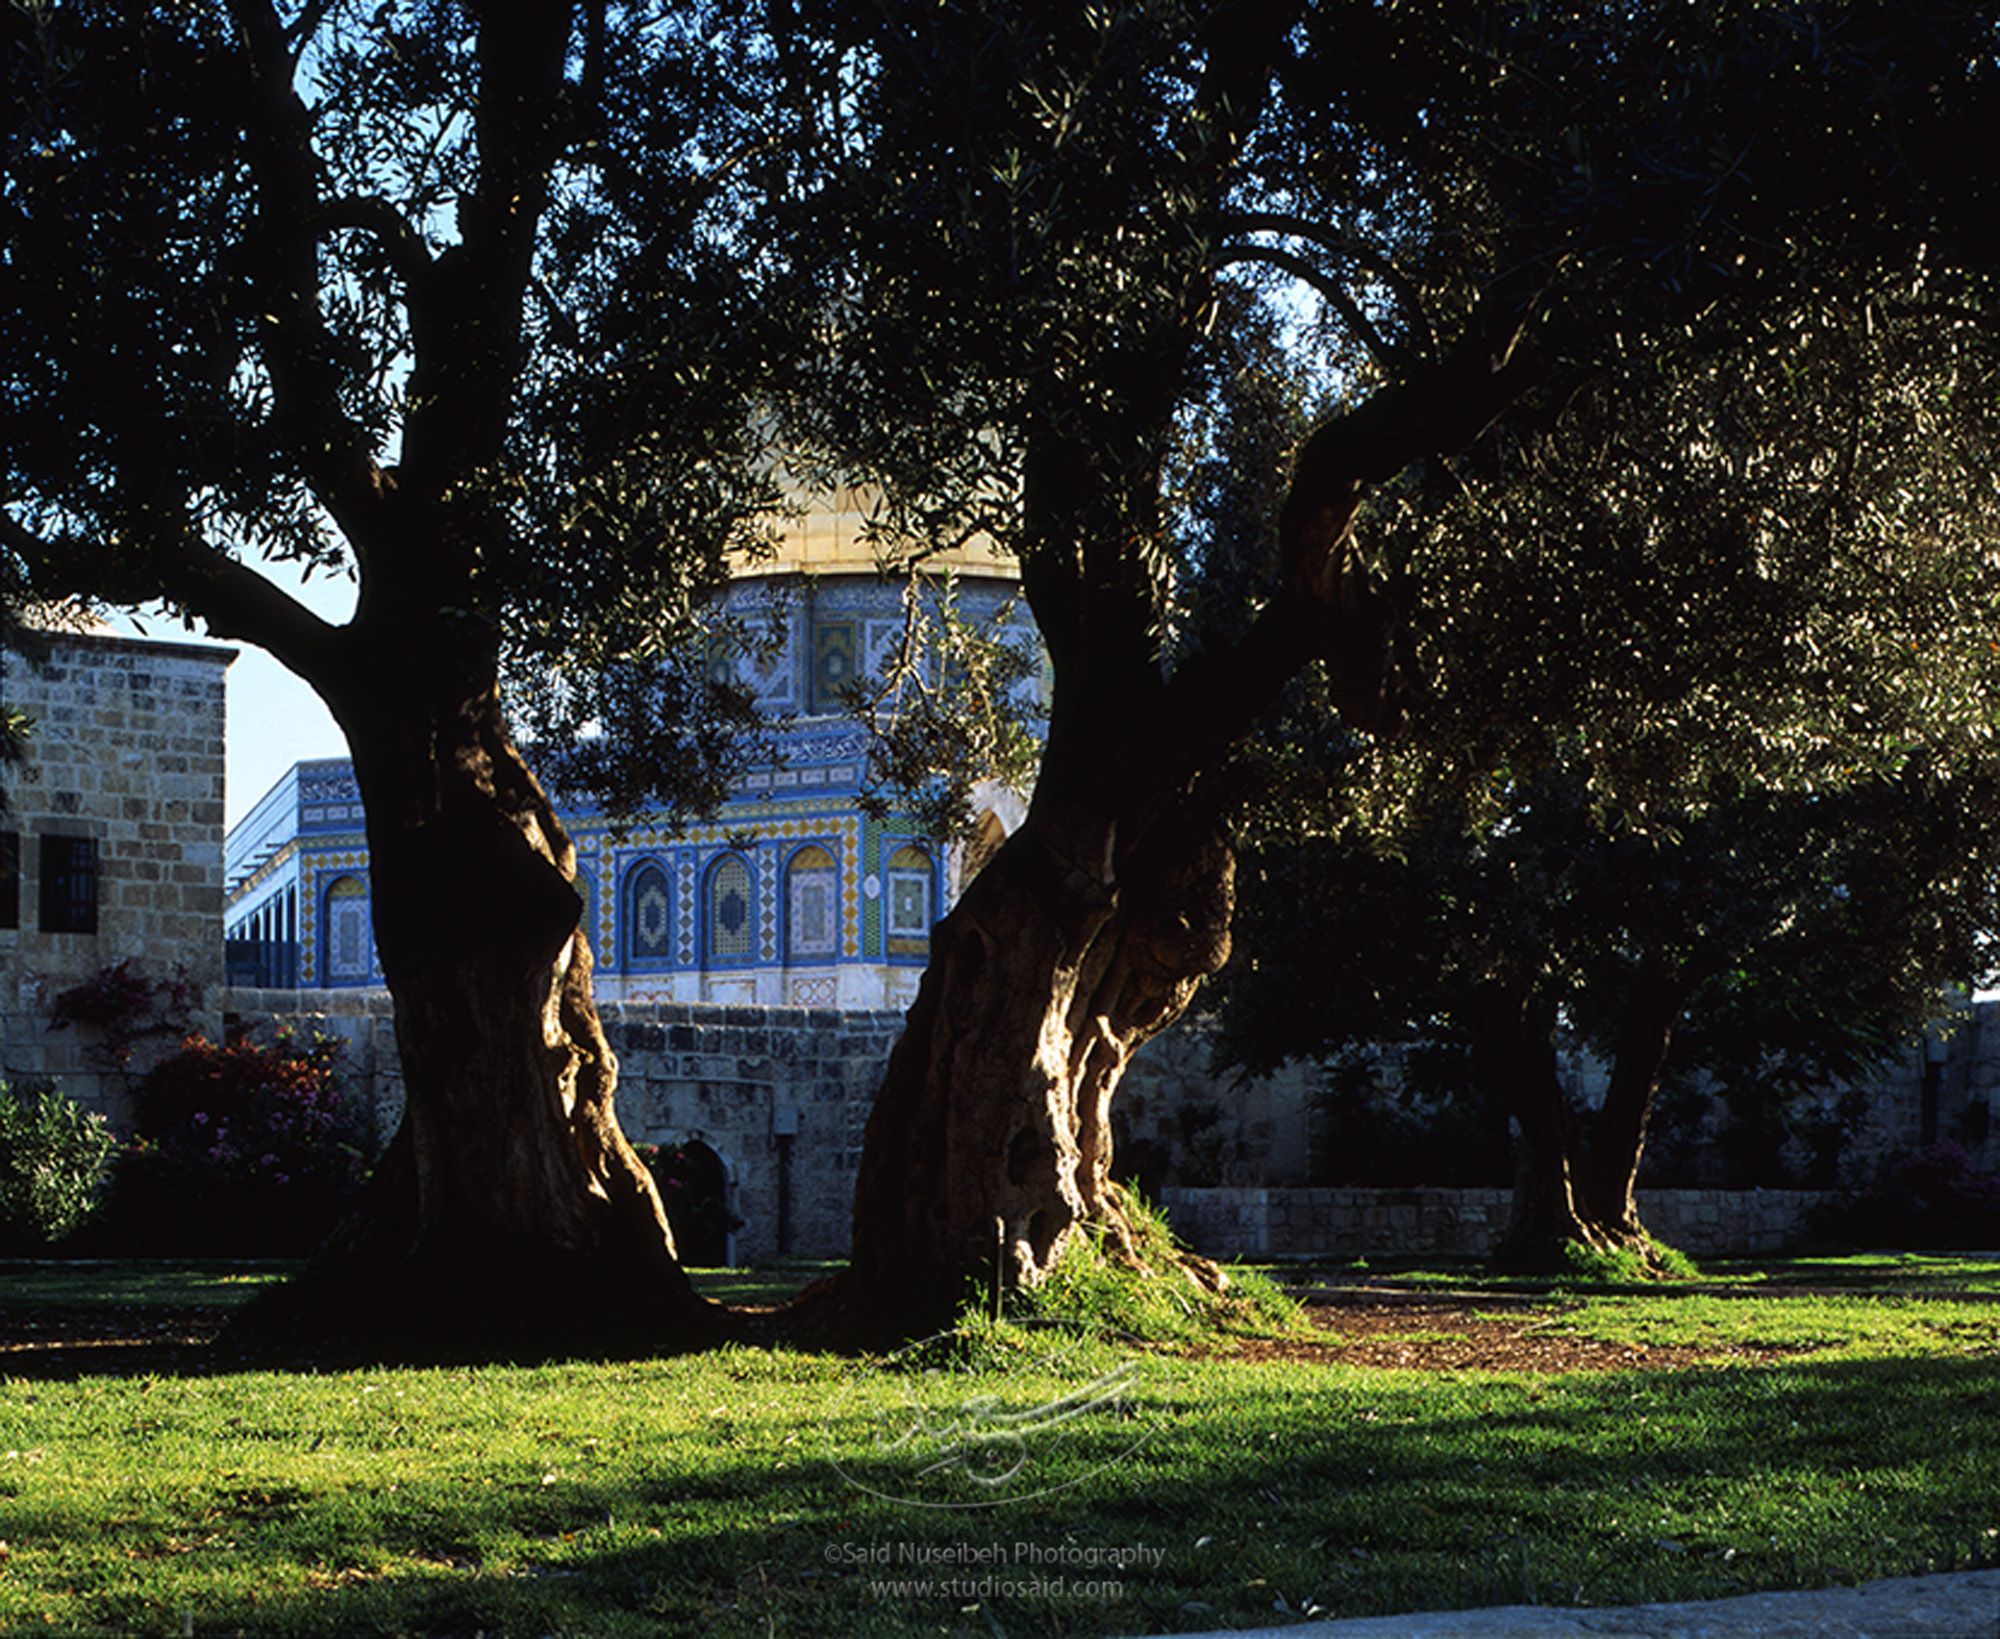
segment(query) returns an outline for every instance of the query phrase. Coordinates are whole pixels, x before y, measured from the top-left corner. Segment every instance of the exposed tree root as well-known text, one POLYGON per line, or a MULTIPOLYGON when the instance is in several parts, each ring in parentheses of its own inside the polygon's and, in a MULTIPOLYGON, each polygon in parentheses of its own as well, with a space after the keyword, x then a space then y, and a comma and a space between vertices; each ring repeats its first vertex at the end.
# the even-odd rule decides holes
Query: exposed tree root
POLYGON ((1690 1271, 1685 1256, 1655 1240, 1639 1223, 1613 1224, 1578 1217, 1564 1226, 1536 1226, 1510 1234, 1493 1255, 1490 1266, 1500 1274, 1532 1276, 1582 1275, 1633 1281, 1685 1279, 1690 1271))

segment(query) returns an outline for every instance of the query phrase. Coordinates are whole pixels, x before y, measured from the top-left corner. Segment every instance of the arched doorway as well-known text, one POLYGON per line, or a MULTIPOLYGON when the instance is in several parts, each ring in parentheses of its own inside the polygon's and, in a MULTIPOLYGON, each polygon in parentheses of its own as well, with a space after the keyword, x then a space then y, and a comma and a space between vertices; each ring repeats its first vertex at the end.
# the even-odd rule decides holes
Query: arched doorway
POLYGON ((729 1237, 733 1221, 729 1208, 727 1170, 719 1154, 698 1139, 660 1145, 654 1169, 675 1241, 679 1262, 688 1267, 721 1267, 729 1263, 729 1237))

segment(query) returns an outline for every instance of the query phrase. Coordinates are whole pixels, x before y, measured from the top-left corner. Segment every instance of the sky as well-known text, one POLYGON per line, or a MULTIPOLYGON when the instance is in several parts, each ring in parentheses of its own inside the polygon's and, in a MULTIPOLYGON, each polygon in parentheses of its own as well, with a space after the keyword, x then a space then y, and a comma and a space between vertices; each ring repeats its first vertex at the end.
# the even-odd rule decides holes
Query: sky
MULTIPOLYGON (((247 644, 229 643, 240 652, 227 673, 226 824, 233 827, 296 761, 348 755, 344 738, 316 693, 264 651, 247 644)), ((258 569, 330 621, 345 621, 352 611, 356 589, 351 582, 322 574, 302 583, 294 566, 255 564, 258 569)), ((183 630, 175 621, 143 612, 129 612, 112 620, 119 629, 165 641, 207 643, 209 639, 183 630)))

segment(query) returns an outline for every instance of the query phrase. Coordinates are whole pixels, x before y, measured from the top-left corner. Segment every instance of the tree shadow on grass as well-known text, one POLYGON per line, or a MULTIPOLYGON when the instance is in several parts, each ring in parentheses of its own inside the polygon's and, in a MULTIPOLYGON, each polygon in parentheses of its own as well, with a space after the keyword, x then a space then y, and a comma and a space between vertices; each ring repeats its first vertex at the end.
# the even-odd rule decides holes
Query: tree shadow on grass
POLYGON ((125 1311, 95 1306, 43 1306, 25 1314, 0 1314, 0 1378, 74 1382, 86 1378, 205 1376, 227 1368, 214 1353, 213 1342, 233 1311, 227 1308, 160 1308, 143 1311, 125 1311))
MULTIPOLYGON (((474 1327, 457 1329, 443 1345, 427 1346, 388 1323, 364 1339, 293 1334, 288 1320, 310 1318, 301 1265, 174 1260, 155 1267, 141 1261, 39 1265, 17 1293, 0 1286, 0 1380, 77 1381, 93 1377, 202 1377, 244 1370, 338 1371, 384 1367, 438 1367, 664 1359, 742 1344, 852 1357, 877 1353, 904 1340, 842 1328, 836 1307, 820 1303, 846 1265, 840 1260, 789 1258, 761 1268, 691 1270, 699 1309, 693 1326, 606 1328, 595 1342, 579 1342, 575 1331, 534 1321, 496 1327, 493 1339, 481 1342, 474 1327), (174 1301, 177 1290, 212 1299, 245 1271, 287 1275, 219 1302, 174 1301), (233 1324, 267 1312, 277 1318, 241 1335, 233 1324)), ((488 1309, 504 1320, 509 1314, 504 1275, 488 1309)), ((27 1265, 0 1265, 0 1283, 27 1265)))
POLYGON ((101 1532, 104 1553, 158 1557, 163 1540, 222 1530, 260 1586, 255 1605, 199 1579, 153 1591, 151 1606, 107 1600, 78 1614, 96 1622, 155 1625, 184 1606, 199 1624, 326 1632, 497 1633, 694 1631, 898 1632, 912 1627, 1011 1634, 1161 1631, 1271 1622, 1276 1607, 1351 1615, 1512 1602, 1618 1604, 1837 1582, 1994 1562, 2000 1525, 2000 1357, 1796 1361, 1781 1366, 1547 1380, 1422 1379, 1328 1369, 1320 1377, 1194 1363, 1153 1383, 1144 1408, 1160 1430, 1139 1445, 1119 1426, 1080 1430, 1065 1456, 1081 1477, 1021 1505, 969 1511, 913 1507, 854 1484, 857 1459, 893 1481, 897 1454, 880 1446, 868 1414, 830 1406, 826 1439, 734 1457, 723 1441, 677 1438, 609 1475, 414 1475, 393 1495, 266 1493, 242 1476, 178 1520, 167 1500, 113 1525, 12 1498, 15 1544, 101 1532), (1015 1584, 969 1597, 910 1589, 909 1579, 1000 1576, 1015 1584), (1056 1575, 1122 1583, 1117 1600, 1048 1591, 1056 1575), (1101 1554, 1155 1548, 1160 1560, 1118 1567, 1101 1554))
POLYGON ((439 1366, 667 1358, 739 1343, 768 1344, 784 1341, 784 1305, 828 1266, 818 1265, 769 1273, 710 1271, 696 1282, 712 1324, 683 1338, 635 1329, 631 1339, 579 1346, 558 1341, 525 1348, 505 1338, 484 1349, 474 1344, 431 1351, 416 1359, 394 1342, 349 1345, 322 1339, 289 1340, 280 1328, 245 1346, 228 1333, 232 1320, 288 1293, 282 1280, 215 1302, 176 1301, 176 1291, 198 1290, 204 1297, 221 1295, 231 1267, 174 1264, 150 1278, 142 1265, 120 1263, 107 1270, 58 1267, 48 1279, 19 1281, 20 1290, 0 1289, 0 1380, 77 1381, 89 1378, 204 1377, 252 1368, 311 1372, 405 1365, 439 1366))

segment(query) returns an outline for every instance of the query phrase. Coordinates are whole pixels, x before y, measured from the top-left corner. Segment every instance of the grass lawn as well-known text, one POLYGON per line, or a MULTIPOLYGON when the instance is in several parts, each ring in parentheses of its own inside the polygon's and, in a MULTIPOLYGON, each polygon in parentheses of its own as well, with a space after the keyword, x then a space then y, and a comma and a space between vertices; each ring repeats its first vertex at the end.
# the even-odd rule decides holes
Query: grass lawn
MULTIPOLYGON (((1704 1351, 1710 1358, 1669 1371, 1386 1370, 1345 1362, 1340 1344, 1271 1343, 1255 1359, 1083 1344, 1059 1332, 1008 1332, 884 1365, 830 1356, 737 1350, 678 1360, 462 1370, 8 1379, 0 1398, 0 1630, 502 1633, 1139 1633, 1495 1602, 1624 1604, 2000 1563, 2000 1299, 2000 1264, 1931 1260, 1818 1280, 1803 1263, 1726 1272, 1720 1285, 1641 1296, 1495 1292, 1493 1313, 1532 1337, 1704 1351)), ((38 1306, 220 1306, 252 1293, 275 1267, 0 1265, 0 1317, 38 1306)), ((737 1300, 768 1297, 822 1271, 799 1264, 771 1272, 713 1271, 704 1284, 737 1300)), ((1420 1358, 1434 1322, 1413 1314, 1407 1341, 1420 1358)))
POLYGON ((279 1261, 180 1261, 25 1260, 0 1262, 0 1312, 74 1306, 95 1309, 141 1309, 237 1306, 268 1285, 284 1280, 299 1264, 279 1261))

